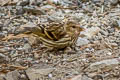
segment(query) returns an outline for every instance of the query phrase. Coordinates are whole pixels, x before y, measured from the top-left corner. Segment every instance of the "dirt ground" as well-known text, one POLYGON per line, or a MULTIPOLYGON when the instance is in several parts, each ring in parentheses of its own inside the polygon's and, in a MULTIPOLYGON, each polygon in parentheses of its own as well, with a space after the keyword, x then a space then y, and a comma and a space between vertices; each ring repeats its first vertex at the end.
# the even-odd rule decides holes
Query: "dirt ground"
MULTIPOLYGON (((0 0, 0 80, 120 80, 120 24, 120 0, 0 0), (16 35, 17 31, 20 27, 24 26, 28 23, 41 24, 49 24, 52 22, 60 22, 65 19, 68 19, 66 18, 73 19, 79 22, 80 26, 84 28, 85 30, 80 32, 80 36, 79 36, 75 46, 67 53, 64 53, 64 50, 50 51, 46 48, 44 48, 42 42, 38 42, 32 37, 29 38, 24 35, 16 35)), ((29 26, 33 26, 32 24, 30 25, 26 25, 29 26)))

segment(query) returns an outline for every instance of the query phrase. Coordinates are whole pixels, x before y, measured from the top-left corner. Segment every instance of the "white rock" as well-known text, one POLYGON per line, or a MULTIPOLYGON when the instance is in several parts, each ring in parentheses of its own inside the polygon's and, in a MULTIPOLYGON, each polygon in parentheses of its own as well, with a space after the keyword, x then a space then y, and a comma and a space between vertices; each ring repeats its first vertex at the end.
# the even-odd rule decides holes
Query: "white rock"
POLYGON ((46 10, 55 9, 55 7, 51 5, 46 5, 41 7, 42 10, 45 10, 48 9, 46 10))
POLYGON ((109 55, 112 55, 112 53, 110 52, 106 53, 109 55))
POLYGON ((112 59, 104 60, 97 62, 91 64, 86 70, 87 71, 91 71, 89 72, 94 71, 96 71, 102 69, 102 70, 105 69, 103 70, 108 69, 112 69, 116 67, 120 64, 120 58, 114 58, 112 59))
POLYGON ((52 74, 48 74, 48 77, 51 78, 52 78, 53 75, 52 74))
POLYGON ((28 76, 31 80, 35 80, 38 79, 43 75, 49 75, 47 76, 52 77, 52 74, 49 74, 55 69, 53 68, 47 68, 43 69, 39 68, 35 69, 36 68, 30 68, 26 70, 26 72, 28 76))
POLYGON ((77 46, 80 46, 85 45, 89 43, 89 42, 90 41, 85 38, 78 37, 78 39, 76 43, 77 46))
POLYGON ((100 28, 98 27, 92 27, 85 30, 86 31, 81 32, 81 35, 85 35, 87 38, 91 38, 95 35, 100 31, 100 28))
POLYGON ((61 0, 49 0, 52 2, 56 4, 60 3, 61 0))

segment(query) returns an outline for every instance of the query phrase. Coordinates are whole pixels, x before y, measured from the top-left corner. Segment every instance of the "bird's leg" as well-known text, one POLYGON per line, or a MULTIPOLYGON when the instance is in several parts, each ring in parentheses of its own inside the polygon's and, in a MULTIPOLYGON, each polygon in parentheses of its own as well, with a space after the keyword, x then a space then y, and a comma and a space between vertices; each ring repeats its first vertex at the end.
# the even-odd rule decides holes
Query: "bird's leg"
POLYGON ((67 54, 75 54, 77 52, 71 47, 67 47, 64 49, 64 53, 67 54))

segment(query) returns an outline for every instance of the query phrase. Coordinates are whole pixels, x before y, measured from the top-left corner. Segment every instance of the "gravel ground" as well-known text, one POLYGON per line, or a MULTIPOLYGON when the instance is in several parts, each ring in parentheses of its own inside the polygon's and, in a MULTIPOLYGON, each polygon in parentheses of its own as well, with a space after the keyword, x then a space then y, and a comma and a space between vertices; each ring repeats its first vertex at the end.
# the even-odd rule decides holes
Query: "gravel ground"
POLYGON ((0 3, 0 80, 119 80, 120 78, 120 29, 120 0, 12 0, 1 0, 0 3), (55 51, 49 51, 48 52, 46 48, 43 48, 43 44, 39 44, 33 39, 35 38, 30 39, 26 37, 23 37, 23 35, 17 36, 16 34, 18 29, 28 23, 40 24, 44 24, 44 23, 48 24, 52 21, 53 22, 58 22, 64 20, 65 18, 74 19, 78 21, 85 30, 80 33, 82 36, 78 38, 75 48, 75 53, 64 54, 62 50, 54 52, 55 51))

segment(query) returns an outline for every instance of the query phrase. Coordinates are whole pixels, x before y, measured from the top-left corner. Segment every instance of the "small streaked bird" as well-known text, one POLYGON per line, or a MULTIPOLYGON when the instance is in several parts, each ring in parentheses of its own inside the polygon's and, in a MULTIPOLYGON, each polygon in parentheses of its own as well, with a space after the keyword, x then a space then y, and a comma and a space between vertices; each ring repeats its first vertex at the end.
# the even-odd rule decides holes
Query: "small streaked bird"
POLYGON ((24 33, 27 34, 31 34, 31 33, 35 35, 46 47, 56 49, 62 49, 66 47, 68 47, 74 45, 75 45, 77 39, 81 31, 83 31, 83 28, 80 27, 80 23, 79 25, 78 22, 72 21, 66 21, 68 22, 60 23, 51 23, 48 25, 30 26, 32 27, 27 26, 23 28, 24 30, 23 34, 24 33))

